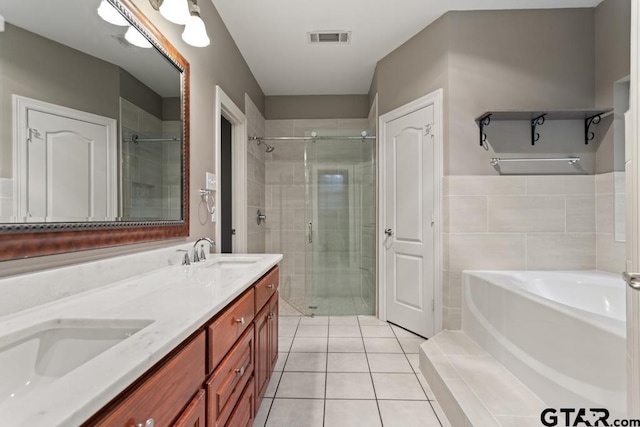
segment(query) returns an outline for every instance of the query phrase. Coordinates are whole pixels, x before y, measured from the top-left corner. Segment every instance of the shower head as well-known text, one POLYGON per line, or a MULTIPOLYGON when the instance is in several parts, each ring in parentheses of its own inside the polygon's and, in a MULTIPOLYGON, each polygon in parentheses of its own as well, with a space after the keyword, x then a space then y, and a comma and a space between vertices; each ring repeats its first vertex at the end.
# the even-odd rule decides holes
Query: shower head
POLYGON ((276 148, 272 146, 263 141, 260 137, 254 136, 253 136, 249 138, 251 139, 249 140, 254 140, 256 141, 258 146, 259 146, 262 144, 266 145, 265 146, 266 152, 269 153, 273 152, 275 149, 276 148))

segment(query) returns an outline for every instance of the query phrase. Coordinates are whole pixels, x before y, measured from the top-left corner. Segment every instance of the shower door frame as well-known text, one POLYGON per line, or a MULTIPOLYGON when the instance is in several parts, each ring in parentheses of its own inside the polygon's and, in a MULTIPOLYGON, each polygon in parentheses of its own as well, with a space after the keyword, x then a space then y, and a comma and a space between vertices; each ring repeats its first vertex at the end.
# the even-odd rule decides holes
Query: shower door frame
MULTIPOLYGON (((318 210, 318 173, 323 170, 329 171, 346 172, 347 176, 347 190, 349 218, 349 231, 348 248, 349 258, 345 268, 348 272, 353 268, 361 269, 357 266, 362 253, 362 240, 360 231, 362 223, 362 218, 358 216, 354 208, 359 211, 363 208, 361 200, 362 192, 356 189, 357 183, 356 177, 359 164, 350 162, 342 163, 315 160, 316 150, 324 143, 321 139, 317 141, 305 141, 305 234, 306 238, 305 247, 305 277, 307 297, 310 304, 317 296, 318 286, 314 272, 317 251, 314 246, 317 242, 319 229, 318 210), (308 150, 311 146, 314 150, 308 150), (312 228, 308 228, 311 222, 312 228), (312 239, 309 240, 310 232, 312 239)), ((355 301, 356 297, 362 297, 362 281, 357 288, 358 296, 354 294, 352 283, 348 280, 347 285, 350 289, 351 297, 355 301)), ((370 314, 376 314, 377 287, 374 282, 371 289, 375 297, 370 314)), ((376 196, 375 185, 376 174, 374 173, 372 183, 374 187, 372 194, 374 200, 376 196)), ((346 142, 348 144, 361 144, 361 142, 353 140, 346 142)), ((354 314, 362 314, 356 305, 354 314)), ((314 310, 309 307, 305 308, 314 310)))

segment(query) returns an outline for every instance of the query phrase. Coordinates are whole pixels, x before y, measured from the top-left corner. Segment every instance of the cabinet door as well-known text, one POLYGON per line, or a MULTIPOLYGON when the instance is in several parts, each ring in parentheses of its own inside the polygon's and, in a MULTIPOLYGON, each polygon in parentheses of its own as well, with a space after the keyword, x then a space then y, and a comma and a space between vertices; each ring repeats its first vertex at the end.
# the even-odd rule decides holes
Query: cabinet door
POLYGON ((268 354, 270 365, 270 373, 274 370, 278 357, 278 326, 279 318, 278 291, 272 297, 268 304, 269 308, 269 339, 268 354))
POLYGON ((216 369, 206 384, 207 388, 207 397, 208 425, 213 426, 224 426, 231 414, 245 388, 246 384, 250 382, 255 368, 254 329, 251 325, 230 352, 216 369))
POLYGON ((205 334, 201 333, 184 347, 172 356, 159 367, 152 367, 150 376, 132 390, 124 393, 124 398, 116 404, 108 407, 86 423, 84 427, 129 427, 152 422, 157 426, 169 426, 177 419, 183 409, 202 386, 205 373, 205 334))
POLYGON ((270 335, 269 328, 271 324, 269 318, 270 308, 268 303, 261 311, 256 318, 254 331, 255 331, 255 370, 256 394, 257 400, 260 400, 264 394, 270 377, 270 357, 269 353, 270 339, 270 335))
POLYGON ((188 406, 174 425, 174 427, 205 427, 206 402, 204 390, 200 390, 188 406))
POLYGON ((253 379, 246 387, 241 396, 236 407, 235 408, 225 427, 252 427, 253 425, 255 411, 257 411, 257 407, 255 399, 255 385, 253 379))

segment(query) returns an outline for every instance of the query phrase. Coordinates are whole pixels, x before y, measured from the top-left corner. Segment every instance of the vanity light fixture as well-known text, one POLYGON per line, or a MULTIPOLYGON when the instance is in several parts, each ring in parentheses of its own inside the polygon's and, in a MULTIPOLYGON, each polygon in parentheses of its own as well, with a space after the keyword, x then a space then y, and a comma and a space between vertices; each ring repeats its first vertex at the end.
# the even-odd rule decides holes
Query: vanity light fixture
POLYGON ((210 44, 210 40, 208 36, 204 22, 200 16, 200 9, 195 0, 192 0, 190 7, 190 18, 186 25, 182 35, 182 39, 191 46, 198 47, 205 47, 210 44))
POLYGON ((153 48, 152 44, 134 27, 129 27, 124 36, 127 42, 135 46, 142 48, 153 48))
POLYGON ((190 18, 190 10, 188 0, 150 0, 153 7, 160 12, 161 15, 170 22, 180 25, 186 25, 190 18))
POLYGON ((105 21, 111 24, 118 26, 130 26, 129 22, 106 0, 102 0, 97 10, 98 15, 105 21))

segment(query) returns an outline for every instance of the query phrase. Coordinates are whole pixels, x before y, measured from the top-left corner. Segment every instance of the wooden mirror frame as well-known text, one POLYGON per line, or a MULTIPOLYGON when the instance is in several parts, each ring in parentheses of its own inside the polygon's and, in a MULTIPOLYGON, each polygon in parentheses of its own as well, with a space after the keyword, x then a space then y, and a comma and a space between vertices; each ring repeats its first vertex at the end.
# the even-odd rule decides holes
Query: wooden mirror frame
POLYGON ((190 84, 189 63, 167 39, 135 5, 132 0, 106 0, 112 5, 138 30, 149 40, 159 53, 163 55, 181 72, 183 141, 182 148, 182 220, 139 222, 117 221, 112 222, 6 223, 0 224, 0 261, 19 259, 145 242, 189 236, 189 96, 190 84))

